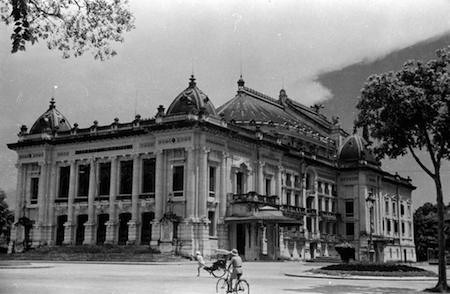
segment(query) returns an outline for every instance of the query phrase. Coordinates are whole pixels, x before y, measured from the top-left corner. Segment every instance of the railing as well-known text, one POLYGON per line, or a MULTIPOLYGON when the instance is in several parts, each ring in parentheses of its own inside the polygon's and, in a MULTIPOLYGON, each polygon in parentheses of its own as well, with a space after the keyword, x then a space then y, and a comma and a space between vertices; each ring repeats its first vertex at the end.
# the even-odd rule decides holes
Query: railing
POLYGON ((322 218, 332 219, 336 219, 336 214, 332 212, 326 211, 319 211, 319 216, 324 217, 322 218))
POLYGON ((232 197, 232 201, 235 202, 250 202, 264 204, 277 205, 277 196, 267 196, 258 194, 255 192, 248 192, 250 193, 240 194, 233 194, 232 197))
POLYGON ((315 190, 313 189, 308 189, 310 190, 306 190, 306 197, 314 197, 315 195, 315 190))
POLYGON ((141 194, 139 195, 139 199, 154 199, 155 197, 155 193, 144 193, 146 194, 141 194))
POLYGON ((107 195, 103 195, 95 197, 95 201, 107 201, 109 200, 109 196, 107 195))
POLYGON ((312 208, 307 208, 306 211, 307 214, 315 215, 317 214, 317 210, 312 208))
POLYGON ((280 209, 283 213, 285 216, 292 217, 297 219, 301 219, 305 214, 305 208, 288 205, 280 205, 280 209))
POLYGON ((294 231, 296 232, 287 231, 289 232, 284 232, 283 235, 285 238, 298 239, 305 239, 305 233, 303 232, 294 231))

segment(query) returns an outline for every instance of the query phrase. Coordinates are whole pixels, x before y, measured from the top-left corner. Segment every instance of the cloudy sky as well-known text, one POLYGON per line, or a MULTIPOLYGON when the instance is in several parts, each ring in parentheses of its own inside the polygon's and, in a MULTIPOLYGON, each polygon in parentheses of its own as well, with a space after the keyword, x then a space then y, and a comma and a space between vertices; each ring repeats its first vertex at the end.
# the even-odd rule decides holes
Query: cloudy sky
POLYGON ((333 99, 333 92, 316 79, 322 74, 339 70, 357 63, 371 63, 393 52, 450 32, 450 4, 449 0, 419 1, 275 1, 158 1, 132 0, 131 6, 136 18, 136 29, 125 36, 125 42, 117 46, 119 55, 106 62, 94 61, 89 53, 80 58, 63 60, 59 52, 47 50, 43 44, 31 47, 24 53, 10 55, 10 29, 0 24, 0 118, 0 187, 8 191, 15 188, 15 152, 8 150, 4 144, 15 141, 20 124, 31 126, 36 118, 47 109, 53 86, 57 84, 56 99, 57 107, 71 123, 78 122, 81 128, 90 126, 95 119, 101 124, 110 124, 116 116, 122 121, 132 120, 136 111, 144 117, 153 117, 159 104, 168 106, 174 97, 187 86, 189 76, 193 68, 199 86, 218 107, 235 95, 236 85, 241 69, 247 86, 276 97, 283 84, 291 98, 308 105, 318 101, 333 99))

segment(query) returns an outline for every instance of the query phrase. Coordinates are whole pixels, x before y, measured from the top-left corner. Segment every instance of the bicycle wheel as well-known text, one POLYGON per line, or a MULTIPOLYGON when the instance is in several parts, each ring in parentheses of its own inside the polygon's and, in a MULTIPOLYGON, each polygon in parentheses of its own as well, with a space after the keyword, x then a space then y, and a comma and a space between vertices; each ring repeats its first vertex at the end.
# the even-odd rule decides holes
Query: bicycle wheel
POLYGON ((216 293, 224 294, 228 293, 228 283, 226 279, 222 278, 219 278, 216 284, 216 293))
POLYGON ((226 269, 222 267, 219 267, 217 268, 213 271, 211 271, 212 275, 217 278, 220 278, 224 276, 226 272, 226 269))
POLYGON ((250 292, 249 285, 247 281, 245 280, 239 280, 235 288, 234 293, 239 294, 249 294, 250 292))

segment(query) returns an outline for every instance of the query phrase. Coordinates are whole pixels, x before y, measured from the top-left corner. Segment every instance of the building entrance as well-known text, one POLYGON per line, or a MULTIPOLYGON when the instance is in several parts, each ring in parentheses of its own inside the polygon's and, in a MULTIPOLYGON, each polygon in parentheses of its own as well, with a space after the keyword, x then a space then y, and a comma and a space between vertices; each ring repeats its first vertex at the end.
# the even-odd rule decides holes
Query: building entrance
POLYGON ((154 213, 152 212, 146 212, 142 214, 142 218, 141 235, 141 244, 143 245, 147 245, 151 242, 152 228, 151 222, 154 218, 154 213))
POLYGON ((84 225, 88 220, 88 215, 84 214, 82 215, 78 215, 77 218, 76 238, 76 245, 82 245, 84 240, 84 234, 85 230, 84 225))
POLYGON ((98 214, 97 229, 97 244, 100 245, 104 244, 106 237, 106 224, 105 224, 109 219, 109 215, 107 214, 100 214, 99 216, 98 214))
POLYGON ((236 249, 237 249, 240 256, 243 257, 245 256, 245 246, 246 242, 245 233, 245 224, 237 224, 236 227, 236 249))
POLYGON ((67 222, 67 215, 61 215, 57 217, 57 223, 56 236, 56 240, 55 244, 59 246, 63 244, 64 238, 64 233, 65 229, 64 227, 64 223, 67 222))
POLYGON ((126 245, 126 244, 128 240, 128 223, 131 219, 131 214, 129 213, 123 213, 119 215, 119 229, 118 244, 121 245, 126 245))

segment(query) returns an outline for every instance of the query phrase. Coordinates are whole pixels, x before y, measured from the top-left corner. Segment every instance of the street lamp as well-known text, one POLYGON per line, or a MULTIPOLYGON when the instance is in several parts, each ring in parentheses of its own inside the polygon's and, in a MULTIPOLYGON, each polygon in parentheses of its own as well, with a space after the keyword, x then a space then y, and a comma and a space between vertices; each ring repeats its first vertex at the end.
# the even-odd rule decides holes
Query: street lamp
POLYGON ((372 235, 373 233, 373 208, 375 200, 375 198, 372 191, 369 191, 366 201, 369 207, 369 222, 370 226, 369 237, 369 242, 368 246, 369 258, 370 262, 373 262, 373 252, 374 254, 373 245, 372 235))

